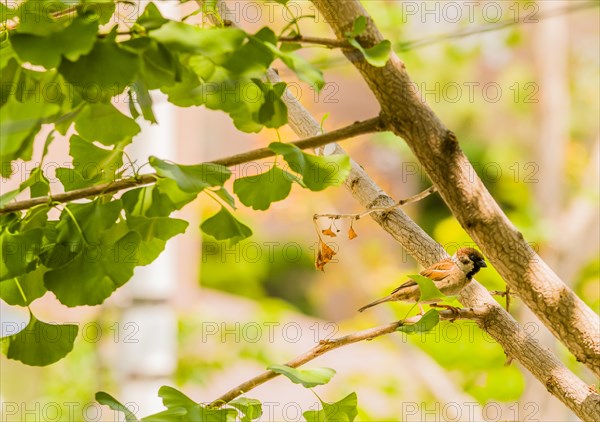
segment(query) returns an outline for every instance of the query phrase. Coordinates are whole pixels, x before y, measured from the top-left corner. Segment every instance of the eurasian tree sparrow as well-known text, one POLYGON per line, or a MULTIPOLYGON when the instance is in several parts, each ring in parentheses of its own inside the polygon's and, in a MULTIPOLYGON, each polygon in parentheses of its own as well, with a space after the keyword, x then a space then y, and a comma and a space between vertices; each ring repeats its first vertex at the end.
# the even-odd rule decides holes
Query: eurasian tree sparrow
MULTIPOLYGON (((438 289, 445 295, 456 295, 471 281, 473 276, 483 267, 488 267, 482 254, 474 248, 467 247, 459 249, 453 256, 436 263, 419 273, 433 281, 438 289)), ((419 285, 414 281, 410 279, 394 290, 389 295, 362 307, 357 311, 361 312, 370 307, 389 301, 395 301, 418 302, 420 295, 419 285)))

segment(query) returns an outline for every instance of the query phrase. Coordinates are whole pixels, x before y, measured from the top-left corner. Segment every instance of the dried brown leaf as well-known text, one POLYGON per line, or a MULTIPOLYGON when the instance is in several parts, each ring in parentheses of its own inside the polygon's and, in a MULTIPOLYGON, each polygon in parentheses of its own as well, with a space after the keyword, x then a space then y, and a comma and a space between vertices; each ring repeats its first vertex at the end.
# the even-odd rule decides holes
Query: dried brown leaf
POLYGON ((320 247, 317 256, 315 267, 319 270, 324 271, 324 267, 327 263, 331 261, 334 255, 336 254, 331 247, 330 247, 324 242, 320 240, 320 247))
POLYGON ((334 250, 324 242, 321 242, 321 250, 323 258, 324 261, 327 262, 331 261, 331 260, 335 254, 336 254, 334 250))
POLYGON ((338 236, 330 229, 332 228, 328 228, 323 230, 322 229, 322 234, 326 235, 327 236, 334 237, 338 236))
POLYGON ((351 240, 357 237, 358 237, 358 235, 354 230, 352 226, 351 226, 348 232, 348 239, 351 240))

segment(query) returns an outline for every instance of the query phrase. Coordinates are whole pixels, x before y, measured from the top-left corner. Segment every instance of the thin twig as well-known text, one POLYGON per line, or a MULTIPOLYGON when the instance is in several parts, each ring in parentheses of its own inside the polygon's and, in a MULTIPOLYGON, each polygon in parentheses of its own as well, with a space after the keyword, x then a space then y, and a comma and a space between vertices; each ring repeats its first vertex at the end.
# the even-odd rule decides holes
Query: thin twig
MULTIPOLYGON (((112 193, 135 187, 154 183, 158 178, 157 174, 153 173, 112 182, 52 195, 40 197, 9 203, 0 209, 0 215, 16 211, 28 209, 34 206, 47 203, 62 203, 104 194, 112 193)), ((313 148, 360 135, 384 130, 381 117, 376 117, 363 121, 356 122, 351 125, 323 134, 289 143, 301 149, 313 148)), ((228 167, 273 156, 276 154, 268 148, 262 148, 212 161, 210 163, 222 165, 228 167)))
POLYGON ((583 3, 577 3, 555 10, 541 13, 532 12, 531 14, 525 14, 517 19, 510 19, 477 26, 473 28, 461 28, 460 30, 426 37, 419 39, 401 43, 397 46, 396 51, 407 51, 453 39, 458 39, 473 35, 476 35, 488 32, 500 30, 513 26, 519 25, 530 22, 537 23, 541 20, 563 15, 593 7, 598 7, 599 3, 595 1, 583 3))
POLYGON ((281 42, 290 42, 312 44, 322 45, 329 48, 353 48, 350 43, 346 40, 341 40, 329 38, 316 37, 296 35, 297 36, 281 36, 277 39, 281 42))
MULTIPOLYGON (((359 331, 348 335, 333 339, 327 340, 321 340, 319 344, 306 352, 298 356, 285 364, 290 367, 296 368, 330 351, 344 346, 362 341, 368 341, 380 336, 393 333, 401 326, 409 322, 407 319, 368 329, 359 331)), ((274 378, 280 375, 274 371, 268 370, 240 384, 213 401, 210 405, 212 407, 221 407, 237 397, 274 378)), ((455 310, 444 310, 438 311, 440 319, 449 320, 461 319, 478 320, 484 320, 489 313, 490 306, 479 308, 458 308, 455 310)), ((410 319, 411 323, 417 322, 414 317, 410 319)))
POLYGON ((510 312, 511 296, 515 296, 518 297, 517 293, 511 290, 509 286, 506 286, 506 290, 502 291, 495 290, 488 292, 493 296, 498 296, 505 297, 506 299, 506 304, 505 308, 507 312, 510 312))
POLYGON ((505 290, 495 290, 489 291, 490 295, 494 296, 498 296, 505 297, 514 296, 518 297, 518 295, 517 293, 513 291, 507 286, 507 289, 505 290))
POLYGON ((389 212, 399 207, 412 203, 416 202, 436 192, 436 188, 432 186, 427 189, 417 194, 407 198, 399 201, 391 206, 383 207, 372 208, 366 211, 360 213, 348 214, 314 214, 313 219, 315 220, 321 218, 330 218, 335 220, 337 219, 348 218, 357 220, 372 213, 379 212, 389 212))

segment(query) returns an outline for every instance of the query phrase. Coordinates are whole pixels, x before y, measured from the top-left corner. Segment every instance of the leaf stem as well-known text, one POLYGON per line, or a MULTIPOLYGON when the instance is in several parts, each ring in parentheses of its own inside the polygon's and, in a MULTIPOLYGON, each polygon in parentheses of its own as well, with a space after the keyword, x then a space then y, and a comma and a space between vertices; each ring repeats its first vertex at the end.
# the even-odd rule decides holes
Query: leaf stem
POLYGON ((68 207, 69 206, 65 206, 64 208, 63 206, 63 210, 69 215, 77 229, 80 234, 81 238, 85 246, 90 246, 84 234, 82 229, 74 215, 68 207))
POLYGON ((24 302, 27 303, 27 301, 28 301, 26 296, 17 278, 16 277, 12 280, 14 280, 17 287, 22 297, 24 302))

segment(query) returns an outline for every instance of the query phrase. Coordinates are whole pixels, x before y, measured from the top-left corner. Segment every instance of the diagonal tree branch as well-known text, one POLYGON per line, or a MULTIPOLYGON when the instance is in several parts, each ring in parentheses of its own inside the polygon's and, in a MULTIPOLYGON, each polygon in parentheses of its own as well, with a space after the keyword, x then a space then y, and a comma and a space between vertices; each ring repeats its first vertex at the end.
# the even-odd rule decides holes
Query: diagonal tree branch
MULTIPOLYGON (((104 194, 112 193, 135 187, 154 183, 158 177, 156 173, 152 173, 80 189, 69 191, 55 195, 39 197, 9 203, 0 209, 0 215, 16 211, 28 209, 34 206, 49 203, 62 203, 104 194)), ((342 140, 365 134, 384 130, 381 117, 374 117, 325 134, 321 134, 289 143, 303 149, 310 149, 336 141, 342 140)), ((228 167, 274 156, 274 152, 267 147, 254 150, 210 162, 228 167)))
MULTIPOLYGON (((409 322, 413 323, 418 321, 418 318, 410 321, 407 319, 360 331, 344 336, 338 338, 327 340, 323 340, 316 346, 286 363, 289 367, 296 368, 330 351, 344 346, 362 341, 372 340, 374 338, 393 333, 400 327, 409 322)), ((273 378, 277 377, 280 374, 270 370, 268 370, 235 387, 213 401, 210 405, 212 407, 220 407, 241 395, 264 383, 273 378)), ((469 308, 470 309, 462 308, 456 311, 446 310, 439 311, 440 319, 450 320, 461 319, 467 319, 479 321, 485 320, 490 310, 491 306, 486 306, 477 309, 469 308)))
MULTIPOLYGON (((427 173, 454 215, 468 233, 475 241, 510 287, 515 290, 527 305, 538 317, 567 347, 577 358, 595 372, 600 375, 600 319, 547 265, 535 252, 515 226, 511 223, 482 183, 461 149, 454 133, 447 129, 434 113, 417 94, 403 63, 393 53, 385 67, 376 68, 363 61, 351 60, 370 87, 382 107, 382 113, 391 131, 405 140, 427 173)), ((354 20, 361 15, 367 19, 367 28, 359 40, 367 47, 381 42, 383 38, 367 13, 357 0, 340 2, 329 0, 313 0, 340 40, 344 38, 344 34, 352 28, 354 20)))

